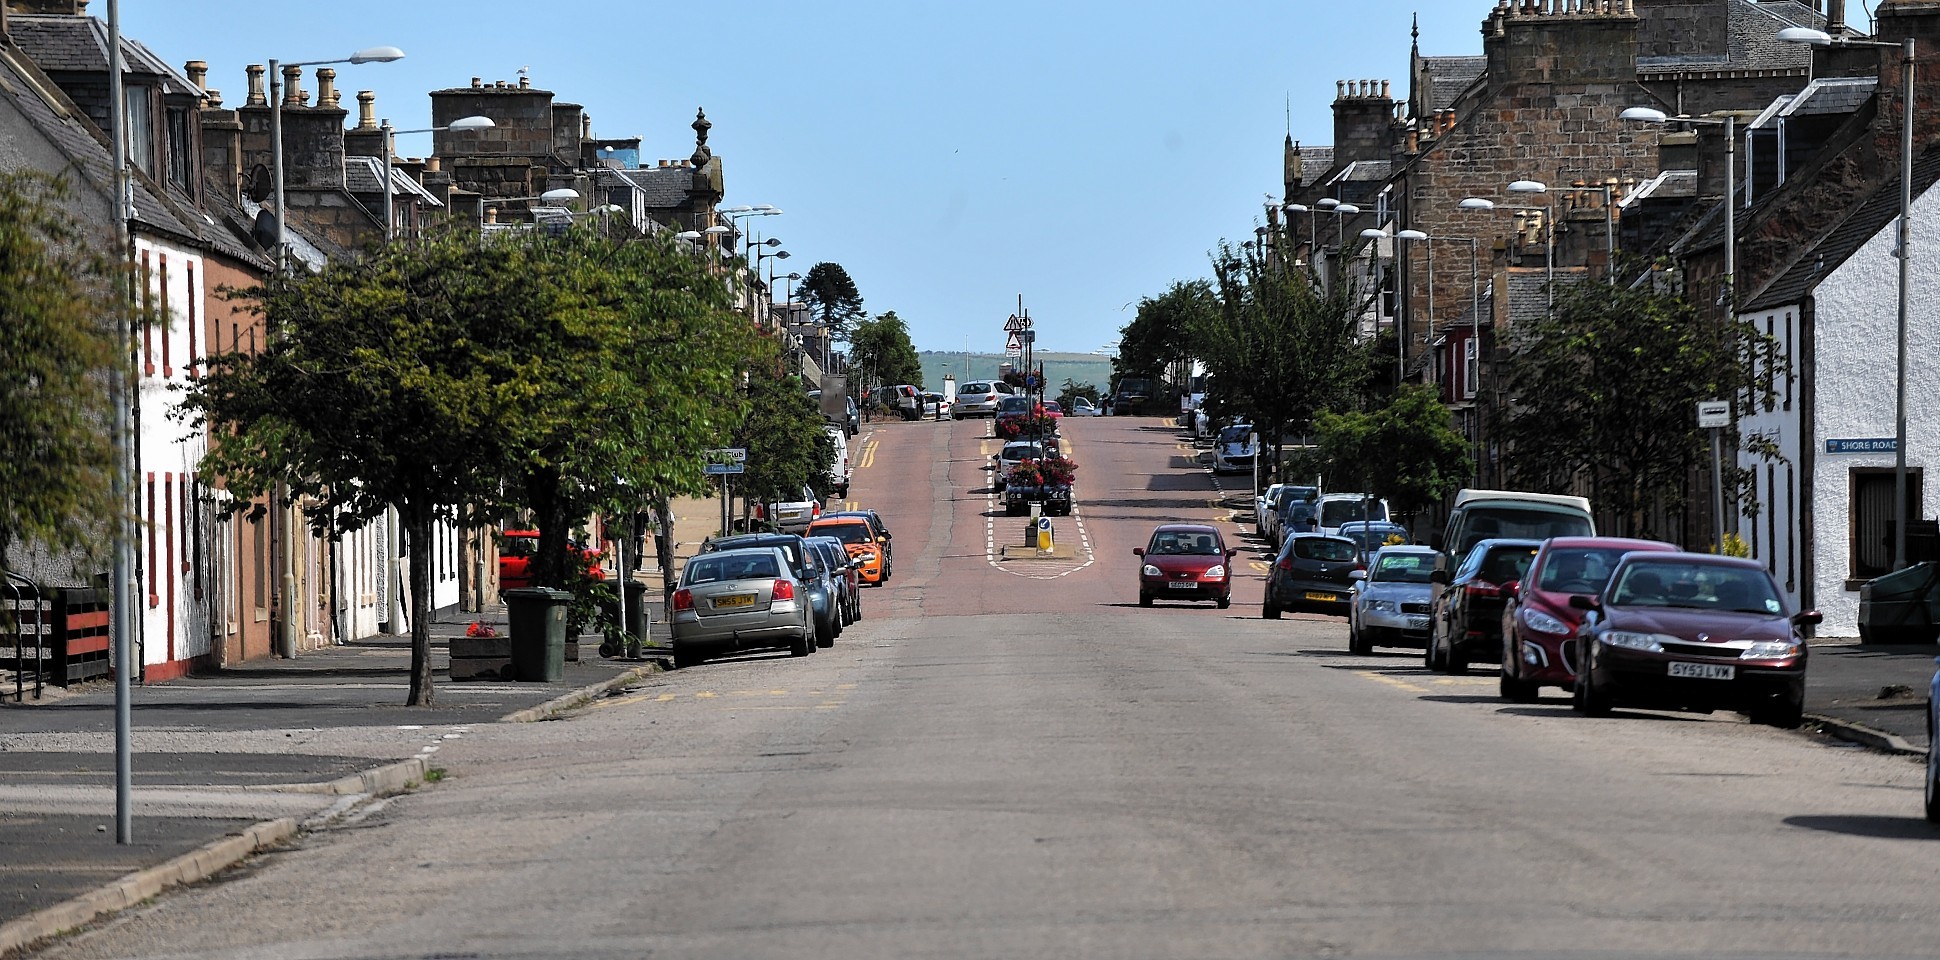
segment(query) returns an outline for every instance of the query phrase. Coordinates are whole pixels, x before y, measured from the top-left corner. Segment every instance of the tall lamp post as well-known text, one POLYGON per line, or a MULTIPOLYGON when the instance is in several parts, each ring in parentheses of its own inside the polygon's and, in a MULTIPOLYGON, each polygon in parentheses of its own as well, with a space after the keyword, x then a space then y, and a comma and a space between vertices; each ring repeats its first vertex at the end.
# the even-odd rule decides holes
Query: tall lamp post
POLYGON ((395 217, 392 191, 393 169, 393 156, 392 139, 398 135, 431 133, 451 131, 473 131, 491 128, 496 125, 490 118, 482 116, 471 116, 455 120, 446 125, 407 130, 394 130, 387 117, 381 123, 383 151, 383 214, 385 222, 384 236, 387 241, 395 237, 395 217))
POLYGON ((1906 373, 1910 284, 1913 141, 1917 46, 1913 36, 1898 42, 1864 40, 1846 36, 1834 37, 1824 31, 1795 27, 1779 31, 1779 40, 1816 46, 1894 48, 1902 50, 1902 120, 1900 162, 1900 203, 1897 227, 1898 289, 1896 344, 1895 481, 1893 552, 1893 566, 1896 571, 1906 567, 1907 503, 1907 478, 1906 373))
MULTIPOLYGON (((1399 230, 1391 235, 1380 229, 1369 228, 1362 231, 1360 235, 1363 239, 1372 240, 1391 239, 1397 243, 1396 258, 1405 262, 1405 244, 1422 241, 1428 250, 1427 284, 1428 310, 1428 322, 1432 332, 1433 316, 1433 262, 1432 245, 1425 242, 1431 238, 1424 231, 1410 229, 1399 230)), ((1395 328, 1397 343, 1397 391, 1406 379, 1408 337, 1404 317, 1408 296, 1397 277, 1397 293, 1395 307, 1395 328)))
MULTIPOLYGON (((1723 127, 1726 146, 1725 181, 1726 213, 1724 220, 1724 273, 1720 301, 1731 315, 1735 315, 1737 305, 1735 289, 1736 243, 1736 117, 1728 112, 1721 118, 1670 116, 1658 109, 1647 107, 1633 107, 1622 111, 1620 118, 1631 122, 1652 123, 1678 122, 1723 127)), ((1780 39, 1791 39, 1784 36, 1795 31, 1789 28, 1780 32, 1780 39)))
POLYGON ((346 64, 385 63, 402 59, 406 54, 395 46, 377 46, 358 51, 347 58, 319 61, 306 61, 283 64, 275 59, 269 59, 270 87, 273 193, 275 206, 275 253, 276 267, 279 272, 286 272, 288 267, 288 253, 286 237, 287 212, 285 206, 284 150, 282 132, 282 108, 283 100, 281 72, 284 67, 294 68, 346 64))

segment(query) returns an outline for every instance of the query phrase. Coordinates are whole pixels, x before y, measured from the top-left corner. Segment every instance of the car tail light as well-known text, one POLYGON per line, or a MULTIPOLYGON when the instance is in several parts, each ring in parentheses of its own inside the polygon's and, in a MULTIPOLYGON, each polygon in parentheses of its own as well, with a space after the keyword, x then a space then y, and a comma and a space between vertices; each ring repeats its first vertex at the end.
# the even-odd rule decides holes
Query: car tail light
POLYGON ((1465 590, 1470 597, 1497 597, 1502 593, 1497 585, 1484 581, 1477 580, 1469 583, 1465 586, 1465 590))
POLYGON ((795 590, 794 585, 790 580, 779 579, 774 582, 772 593, 772 599, 778 601, 795 599, 795 590))
POLYGON ((822 515, 822 510, 819 503, 815 503, 811 505, 811 514, 812 518, 818 518, 822 515))
POLYGON ((1280 570, 1284 572, 1292 572, 1293 568, 1293 561, 1289 558, 1282 558, 1277 565, 1280 570))
POLYGON ((673 607, 674 611, 692 610, 695 606, 691 589, 680 589, 673 595, 673 607))

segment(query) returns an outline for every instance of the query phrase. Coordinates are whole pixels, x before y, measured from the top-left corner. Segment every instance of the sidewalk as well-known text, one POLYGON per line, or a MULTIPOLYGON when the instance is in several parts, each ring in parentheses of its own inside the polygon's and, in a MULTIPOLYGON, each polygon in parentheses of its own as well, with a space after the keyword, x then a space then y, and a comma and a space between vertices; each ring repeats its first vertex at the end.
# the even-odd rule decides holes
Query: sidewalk
MULTIPOLYGON (((560 683, 451 682, 445 641, 464 632, 473 616, 455 613, 433 625, 434 707, 406 708, 410 659, 409 637, 381 637, 306 653, 296 659, 256 661, 212 675, 135 688, 133 698, 134 845, 114 843, 114 689, 106 682, 50 693, 46 701, 0 705, 0 954, 99 908, 118 909, 169 883, 197 879, 295 833, 304 820, 328 820, 373 795, 397 792, 424 778, 442 741, 464 736, 478 725, 538 717, 564 705, 548 703, 618 684, 656 666, 654 661, 603 660, 591 635, 580 643, 582 661, 568 664, 560 683), (84 911, 74 907, 34 914, 89 893, 105 900, 84 911), (192 863, 163 864, 199 850, 192 863)), ((481 618, 506 631, 505 612, 500 606, 481 618)))
POLYGON ((1925 749, 1928 743, 1925 709, 1929 682, 1935 671, 1935 658, 1940 655, 1940 645, 1866 645, 1838 641, 1813 646, 1808 671, 1806 713, 1863 729, 1828 729, 1834 735, 1879 747, 1925 749), (1889 735, 1901 742, 1877 742, 1866 736, 1867 729, 1889 735))

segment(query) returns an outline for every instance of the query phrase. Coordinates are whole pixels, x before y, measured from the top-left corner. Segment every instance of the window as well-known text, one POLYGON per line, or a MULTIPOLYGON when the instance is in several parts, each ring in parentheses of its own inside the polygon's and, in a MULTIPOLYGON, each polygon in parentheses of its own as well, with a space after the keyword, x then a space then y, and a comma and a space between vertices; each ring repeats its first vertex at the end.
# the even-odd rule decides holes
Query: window
POLYGON ((151 110, 151 91, 149 87, 132 85, 126 88, 124 95, 128 135, 127 149, 129 162, 152 175, 156 175, 154 133, 151 110))
MULTIPOLYGON (((1890 572, 1893 558, 1895 474, 1890 468, 1854 468, 1851 472, 1850 559, 1850 581, 1864 581, 1890 572)), ((1910 521, 1922 518, 1923 470, 1909 467, 1907 471, 1906 512, 1910 521)), ((1857 585, 1849 582, 1848 589, 1857 589, 1857 585)))
POLYGON ((1473 399, 1477 393, 1476 385, 1479 379, 1479 340, 1473 336, 1463 340, 1462 397, 1473 399))
POLYGON ((194 192, 194 169, 193 140, 190 127, 190 111, 185 107, 175 107, 167 109, 167 168, 170 181, 187 191, 194 192))

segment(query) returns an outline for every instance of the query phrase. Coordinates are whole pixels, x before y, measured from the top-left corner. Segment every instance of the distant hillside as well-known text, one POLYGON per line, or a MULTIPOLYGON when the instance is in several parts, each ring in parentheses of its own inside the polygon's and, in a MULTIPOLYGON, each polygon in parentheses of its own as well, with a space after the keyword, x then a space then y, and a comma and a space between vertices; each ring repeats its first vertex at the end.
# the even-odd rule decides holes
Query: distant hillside
MULTIPOLYGON (((924 377, 924 386, 929 389, 940 389, 946 375, 955 376, 960 384, 968 379, 994 378, 1005 358, 1002 354, 979 353, 965 353, 961 351, 925 351, 919 353, 924 377)), ((1046 353, 1038 353, 1035 360, 1044 367, 1048 382, 1055 389, 1067 378, 1081 384, 1090 383, 1102 390, 1107 387, 1111 374, 1110 357, 1084 353, 1046 353)))

